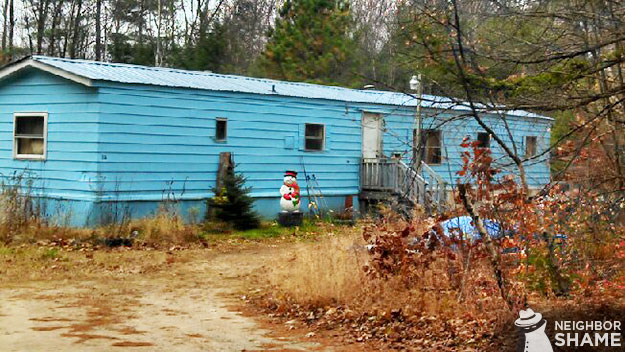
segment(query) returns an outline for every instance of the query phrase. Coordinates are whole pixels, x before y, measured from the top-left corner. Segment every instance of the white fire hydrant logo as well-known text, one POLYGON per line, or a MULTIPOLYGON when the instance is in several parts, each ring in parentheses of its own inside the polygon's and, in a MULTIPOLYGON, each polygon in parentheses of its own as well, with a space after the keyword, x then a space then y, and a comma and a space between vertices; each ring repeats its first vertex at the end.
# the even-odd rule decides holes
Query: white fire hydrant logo
POLYGON ((520 334, 520 339, 517 348, 517 352, 554 352, 550 342, 550 341, 545 332, 546 324, 547 323, 540 313, 535 313, 530 307, 526 310, 521 310, 519 313, 520 318, 515 321, 515 325, 518 329, 520 334))

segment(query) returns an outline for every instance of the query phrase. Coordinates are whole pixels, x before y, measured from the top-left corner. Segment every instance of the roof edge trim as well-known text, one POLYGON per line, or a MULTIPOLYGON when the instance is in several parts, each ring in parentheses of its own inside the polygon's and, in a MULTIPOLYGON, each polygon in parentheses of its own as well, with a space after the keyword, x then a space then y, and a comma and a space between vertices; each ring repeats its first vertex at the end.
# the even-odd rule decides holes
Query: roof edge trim
POLYGON ((28 58, 7 65, 0 69, 0 80, 3 80, 14 74, 27 68, 32 67, 52 74, 75 82, 89 87, 93 86, 92 80, 88 78, 60 69, 59 68, 42 63, 32 58, 28 57, 28 58))

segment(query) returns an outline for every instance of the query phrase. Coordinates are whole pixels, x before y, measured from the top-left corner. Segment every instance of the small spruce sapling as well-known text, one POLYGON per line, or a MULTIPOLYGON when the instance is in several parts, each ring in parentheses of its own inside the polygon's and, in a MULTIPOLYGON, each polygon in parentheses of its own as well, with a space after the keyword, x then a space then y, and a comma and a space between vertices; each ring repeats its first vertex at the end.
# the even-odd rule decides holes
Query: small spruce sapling
POLYGON ((232 225, 236 230, 245 230, 260 227, 260 220, 258 215, 253 209, 254 198, 250 197, 251 187, 245 187, 246 179, 242 174, 232 171, 226 173, 223 178, 221 188, 212 188, 215 196, 207 200, 207 216, 208 220, 217 219, 232 225))

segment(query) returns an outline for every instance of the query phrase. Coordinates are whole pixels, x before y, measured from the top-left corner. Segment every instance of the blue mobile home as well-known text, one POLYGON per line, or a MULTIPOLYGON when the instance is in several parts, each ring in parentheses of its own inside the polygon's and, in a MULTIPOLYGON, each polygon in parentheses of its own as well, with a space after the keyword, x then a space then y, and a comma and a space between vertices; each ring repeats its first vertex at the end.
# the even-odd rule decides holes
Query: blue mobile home
MULTIPOLYGON (((79 226, 97 224, 112 207, 126 207, 133 217, 145 216, 155 211, 162 201, 176 199, 185 213, 193 206, 203 213, 204 200, 212 195, 211 189, 215 186, 220 153, 231 152, 238 170, 247 177, 258 210, 265 218, 274 218, 279 210, 279 191, 284 170, 298 170, 302 192, 302 210, 307 208, 305 171, 317 192, 323 195, 322 206, 340 211, 351 198, 356 209, 363 191, 365 162, 395 158, 406 161, 412 157, 417 99, 401 93, 353 89, 199 72, 37 56, 33 56, 0 68, 0 171, 4 178, 20 174, 32 180, 32 192, 46 201, 48 216, 79 226)), ((464 136, 482 139, 481 128, 470 118, 463 118, 467 108, 440 97, 425 96, 420 108, 425 146, 424 159, 435 173, 451 185, 461 164, 459 146, 464 136)), ((506 112, 506 120, 519 147, 537 155, 548 146, 551 119, 521 111, 506 112)), ((532 187, 539 187, 550 181, 548 157, 544 155, 528 163, 528 181, 532 187)), ((506 136, 501 116, 484 113, 484 119, 496 131, 506 136)), ((504 154, 497 146, 491 145, 496 159, 504 154)))

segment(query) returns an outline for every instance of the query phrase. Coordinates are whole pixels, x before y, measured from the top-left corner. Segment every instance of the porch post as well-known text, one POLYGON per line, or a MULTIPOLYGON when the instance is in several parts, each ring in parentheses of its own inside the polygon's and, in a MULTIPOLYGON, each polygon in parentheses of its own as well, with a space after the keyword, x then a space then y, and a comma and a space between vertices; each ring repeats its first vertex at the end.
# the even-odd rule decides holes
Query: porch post
POLYGON ((421 159, 421 138, 422 122, 421 111, 423 88, 422 81, 422 77, 420 73, 411 77, 410 84, 410 89, 416 91, 418 103, 417 101, 415 121, 413 131, 413 163, 412 168, 420 175, 421 159))

